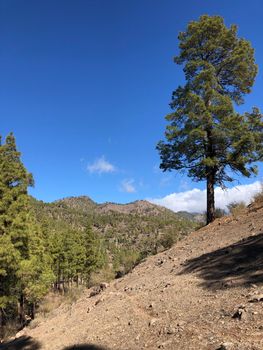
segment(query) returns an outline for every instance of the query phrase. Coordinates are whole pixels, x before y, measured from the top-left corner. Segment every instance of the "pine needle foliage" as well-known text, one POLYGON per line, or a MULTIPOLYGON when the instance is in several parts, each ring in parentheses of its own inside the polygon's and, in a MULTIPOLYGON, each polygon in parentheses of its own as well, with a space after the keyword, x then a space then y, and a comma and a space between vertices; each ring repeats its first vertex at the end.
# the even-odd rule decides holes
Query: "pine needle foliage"
POLYGON ((48 255, 45 251, 40 229, 35 220, 30 207, 29 197, 27 193, 27 187, 33 185, 33 180, 32 175, 28 173, 20 159, 20 154, 17 150, 14 136, 11 134, 6 137, 5 143, 0 145, 0 329, 6 323, 6 316, 11 314, 13 318, 17 318, 22 325, 25 320, 25 311, 33 317, 35 304, 47 291, 49 287, 53 276, 50 268, 48 255))
POLYGON ((166 141, 160 141, 157 146, 161 160, 160 168, 164 171, 184 171, 195 181, 207 181, 207 224, 215 219, 214 185, 218 185, 224 188, 227 183, 235 181, 234 174, 238 173, 246 177, 257 173, 255 162, 262 160, 263 156, 263 124, 262 115, 258 108, 253 108, 252 112, 241 114, 235 111, 235 106, 243 104, 245 94, 250 93, 257 73, 257 68, 254 57, 254 51, 249 41, 237 36, 237 25, 232 25, 227 28, 222 17, 204 15, 197 21, 193 21, 188 24, 186 31, 178 34, 180 54, 174 58, 176 64, 183 65, 186 83, 175 90, 172 95, 171 107, 173 112, 166 117, 168 123, 165 134, 166 141))

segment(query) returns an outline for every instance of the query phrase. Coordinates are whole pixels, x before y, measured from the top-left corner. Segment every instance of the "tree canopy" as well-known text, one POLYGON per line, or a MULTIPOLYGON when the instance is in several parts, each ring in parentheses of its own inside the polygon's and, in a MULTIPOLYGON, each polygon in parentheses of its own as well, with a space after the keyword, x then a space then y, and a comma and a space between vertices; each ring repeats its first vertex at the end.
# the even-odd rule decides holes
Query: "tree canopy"
POLYGON ((239 173, 247 177, 257 173, 257 167, 255 163, 263 159, 263 124, 262 115, 256 106, 250 113, 241 114, 235 111, 235 107, 243 103, 245 94, 250 93, 257 73, 257 68, 254 57, 254 51, 249 41, 237 37, 237 25, 232 25, 227 28, 222 17, 203 15, 199 20, 190 22, 185 32, 181 32, 178 37, 180 53, 174 60, 176 64, 183 65, 186 82, 184 86, 179 86, 173 93, 170 105, 173 112, 166 117, 168 124, 165 134, 166 141, 160 141, 157 146, 161 160, 160 168, 166 171, 174 170, 187 172, 187 175, 195 181, 207 180, 207 223, 213 221, 215 217, 214 185, 218 185, 224 188, 227 183, 235 181, 235 173, 239 173))
POLYGON ((4 321, 4 310, 14 308, 17 303, 19 304, 18 314, 21 322, 24 322, 24 308, 26 303, 30 307, 46 293, 52 280, 52 272, 49 266, 48 257, 45 251, 40 228, 37 224, 30 209, 29 198, 27 191, 28 186, 33 185, 33 180, 32 176, 25 168, 20 159, 20 154, 17 150, 14 136, 11 134, 6 137, 5 143, 0 145, 0 327, 4 321))

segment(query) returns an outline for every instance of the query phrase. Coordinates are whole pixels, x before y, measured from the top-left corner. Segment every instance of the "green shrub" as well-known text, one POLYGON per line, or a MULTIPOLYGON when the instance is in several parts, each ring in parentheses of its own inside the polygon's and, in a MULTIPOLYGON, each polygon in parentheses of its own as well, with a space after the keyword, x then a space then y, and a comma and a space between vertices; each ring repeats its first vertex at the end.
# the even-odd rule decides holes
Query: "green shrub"
POLYGON ((167 249, 171 248, 181 237, 183 235, 178 232, 179 231, 172 230, 169 231, 162 235, 158 242, 158 245, 160 245, 164 248, 167 249))
POLYGON ((124 249, 119 248, 121 249, 116 250, 114 256, 113 263, 113 267, 116 273, 119 275, 125 274, 131 271, 139 262, 141 258, 141 256, 139 252, 132 249, 128 249, 122 248, 124 249))

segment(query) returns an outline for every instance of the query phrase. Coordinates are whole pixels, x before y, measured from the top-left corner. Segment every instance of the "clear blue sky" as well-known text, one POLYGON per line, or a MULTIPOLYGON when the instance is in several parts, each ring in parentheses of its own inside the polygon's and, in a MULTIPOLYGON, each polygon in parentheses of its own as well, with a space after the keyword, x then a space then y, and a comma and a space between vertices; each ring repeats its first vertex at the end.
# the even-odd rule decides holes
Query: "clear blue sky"
MULTIPOLYGON (((187 178, 174 173, 164 174, 158 171, 159 157, 155 149, 156 144, 163 136, 165 125, 164 117, 169 111, 169 104, 172 92, 183 80, 182 67, 173 64, 173 58, 178 52, 178 32, 184 30, 188 22, 197 19, 201 14, 220 15, 224 17, 227 25, 234 23, 239 26, 239 35, 249 39, 255 49, 259 72, 251 95, 247 97, 243 110, 250 110, 253 104, 263 109, 262 93, 263 85, 263 38, 263 0, 178 1, 174 0, 37 0, 0 0, 0 31, 1 35, 0 54, 1 69, 0 88, 0 105, 1 135, 6 136, 8 132, 13 131, 26 168, 34 174, 35 188, 30 191, 36 198, 48 201, 72 195, 87 195, 99 202, 107 201, 128 202, 137 199, 162 197, 171 193, 197 188, 204 188, 204 183, 194 184, 187 178)), ((239 178, 242 185, 254 182, 256 178, 249 180, 239 178)))

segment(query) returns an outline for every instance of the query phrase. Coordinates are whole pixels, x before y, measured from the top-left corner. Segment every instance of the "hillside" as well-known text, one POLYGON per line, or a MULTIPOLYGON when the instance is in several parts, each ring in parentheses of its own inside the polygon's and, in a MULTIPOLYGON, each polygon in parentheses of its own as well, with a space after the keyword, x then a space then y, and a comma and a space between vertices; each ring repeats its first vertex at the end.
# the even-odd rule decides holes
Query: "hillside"
POLYGON ((5 344, 0 349, 87 350, 137 350, 141 349, 198 350, 263 350, 263 303, 263 232, 263 207, 251 207, 238 217, 224 217, 202 229, 192 233, 180 241, 169 250, 149 258, 130 273, 122 278, 111 282, 107 288, 97 295, 90 297, 91 290, 86 290, 78 301, 70 305, 62 305, 46 318, 34 320, 35 324, 19 333, 16 341, 5 344))
POLYGON ((111 203, 97 204, 88 197, 84 196, 78 197, 71 197, 63 199, 50 203, 46 203, 33 199, 31 200, 38 222, 48 231, 65 232, 68 230, 82 231, 87 225, 91 225, 93 229, 103 241, 103 243, 112 260, 113 255, 120 254, 119 250, 124 250, 127 255, 131 250, 136 252, 139 260, 149 255, 154 254, 169 247, 173 243, 196 227, 196 222, 163 207, 152 204, 146 201, 138 201, 127 204, 119 204, 111 203))
POLYGON ((127 214, 133 214, 141 216, 146 216, 150 215, 155 216, 165 215, 168 216, 175 215, 177 218, 181 216, 180 214, 176 214, 171 211, 170 210, 160 206, 155 205, 145 200, 138 200, 136 201, 131 203, 125 204, 107 203, 99 205, 97 209, 97 212, 104 213, 111 212, 115 212, 127 214))
POLYGON ((85 213, 88 213, 93 210, 97 207, 97 205, 92 199, 87 196, 79 196, 77 197, 69 197, 53 202, 54 206, 59 206, 63 208, 71 208, 71 209, 85 213))
POLYGON ((185 211, 181 211, 177 212, 177 214, 185 218, 193 221, 200 222, 200 223, 205 222, 205 214, 197 213, 193 213, 185 211))

